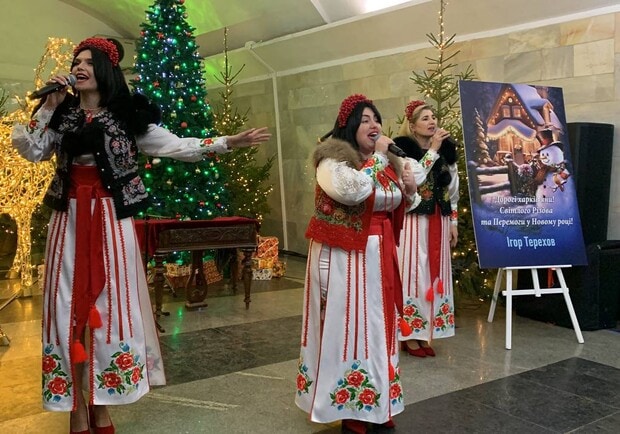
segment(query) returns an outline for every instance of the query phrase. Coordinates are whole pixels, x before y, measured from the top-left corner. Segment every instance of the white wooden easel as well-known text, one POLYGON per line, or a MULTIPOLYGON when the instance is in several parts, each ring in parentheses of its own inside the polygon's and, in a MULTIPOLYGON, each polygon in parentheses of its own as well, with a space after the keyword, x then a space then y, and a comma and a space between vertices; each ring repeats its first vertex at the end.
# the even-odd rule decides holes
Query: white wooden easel
POLYGON ((572 303, 567 285, 563 275, 562 268, 567 268, 571 265, 558 265, 554 266, 518 267, 511 267, 499 268, 495 284, 494 292, 488 317, 488 322, 492 322, 497 302, 499 290, 502 283, 504 271, 506 275, 506 289, 501 292, 506 298, 506 349, 511 349, 512 313, 512 297, 520 295, 534 295, 538 297, 545 294, 563 294, 578 342, 582 344, 584 341, 580 328, 572 303), (513 283, 513 270, 528 269, 532 272, 532 280, 534 288, 528 289, 512 289, 513 283), (537 271, 539 269, 552 269, 556 274, 560 284, 560 288, 541 288, 537 271))

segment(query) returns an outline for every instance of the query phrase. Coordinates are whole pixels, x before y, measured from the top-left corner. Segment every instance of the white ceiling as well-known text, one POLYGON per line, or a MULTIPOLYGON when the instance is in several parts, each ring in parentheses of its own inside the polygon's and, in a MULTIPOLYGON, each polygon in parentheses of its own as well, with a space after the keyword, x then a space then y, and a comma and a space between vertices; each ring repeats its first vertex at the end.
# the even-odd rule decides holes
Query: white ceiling
MULTIPOLYGON (((403 51, 428 45, 427 33, 437 33, 440 0, 417 0, 413 1, 391 0, 185 0, 189 24, 195 28, 194 34, 207 70, 214 73, 222 70, 224 27, 228 28, 229 59, 234 67, 245 66, 238 79, 247 80, 271 73, 286 74, 300 70, 319 67, 384 52, 403 51), (393 5, 386 9, 373 11, 378 5, 393 5)), ((146 19, 145 11, 155 0, 0 0, 3 4, 3 22, 0 30, 0 79, 30 80, 33 68, 37 65, 49 36, 67 37, 76 42, 93 34, 121 37, 129 46, 139 36, 140 26, 146 19)), ((557 0, 553 1, 523 0, 512 2, 504 0, 452 0, 447 3, 444 19, 447 34, 463 39, 501 33, 508 29, 530 28, 576 18, 620 11, 620 2, 616 0, 557 0)))

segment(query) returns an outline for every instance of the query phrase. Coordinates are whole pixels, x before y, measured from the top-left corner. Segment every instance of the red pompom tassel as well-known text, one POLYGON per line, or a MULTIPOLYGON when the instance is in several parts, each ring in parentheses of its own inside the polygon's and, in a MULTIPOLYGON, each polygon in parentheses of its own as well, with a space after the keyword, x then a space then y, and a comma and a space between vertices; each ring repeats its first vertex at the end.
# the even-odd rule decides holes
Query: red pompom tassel
POLYGON ((87 359, 87 355, 84 347, 82 343, 78 340, 77 340, 72 343, 71 349, 71 353, 72 363, 75 364, 85 362, 87 359))
POLYGON ((427 289, 425 297, 428 302, 433 302, 434 300, 434 292, 432 286, 431 287, 427 289))
POLYGON ((443 281, 441 280, 438 281, 437 290, 437 291, 441 298, 442 297, 444 296, 444 290, 443 281))
POLYGON ((399 319, 399 328, 402 336, 407 336, 411 335, 412 331, 413 331, 411 327, 407 321, 401 317, 399 319))
POLYGON ((98 328, 102 327, 102 320, 100 314, 97 309, 94 305, 90 308, 89 315, 89 326, 91 329, 98 328))
POLYGON ((394 368, 390 362, 389 367, 389 380, 392 381, 395 379, 395 372, 394 368))

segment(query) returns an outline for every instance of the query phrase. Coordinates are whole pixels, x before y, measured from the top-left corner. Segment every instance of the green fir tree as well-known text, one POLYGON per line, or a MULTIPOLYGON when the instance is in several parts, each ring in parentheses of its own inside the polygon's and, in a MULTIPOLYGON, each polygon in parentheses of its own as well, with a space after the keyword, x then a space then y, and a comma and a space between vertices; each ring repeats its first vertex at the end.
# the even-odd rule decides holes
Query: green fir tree
POLYGON ((458 82, 462 80, 471 80, 475 78, 473 70, 469 65, 464 72, 454 73, 455 64, 451 62, 460 51, 449 50, 454 43, 455 34, 447 38, 444 34, 444 23, 445 1, 441 0, 439 18, 439 35, 427 34, 430 43, 437 51, 437 58, 427 57, 430 67, 422 72, 413 72, 411 79, 417 86, 419 92, 435 109, 439 125, 450 132, 451 136, 460 144, 458 151, 459 156, 458 163, 460 187, 459 214, 459 237, 457 246, 452 252, 453 277, 456 290, 463 294, 485 298, 492 294, 494 277, 489 270, 479 268, 471 211, 469 204, 469 194, 466 169, 465 152, 462 144, 463 140, 458 82))
MULTIPOLYGON (((265 164, 261 165, 257 163, 256 158, 259 151, 258 147, 236 149, 230 153, 220 156, 223 163, 221 170, 227 182, 226 187, 229 193, 230 200, 228 206, 230 215, 249 217, 262 221, 263 216, 269 212, 268 196, 273 190, 273 186, 267 183, 275 159, 275 155, 268 158, 265 164)), ((220 99, 214 106, 213 118, 215 128, 220 135, 233 135, 238 133, 247 121, 247 111, 241 114, 231 101, 237 77, 245 65, 235 72, 229 64, 228 57, 227 37, 228 29, 224 28, 224 69, 216 79, 225 86, 219 91, 220 99)))
MULTIPOLYGON (((162 125, 180 137, 209 137, 214 134, 211 108, 207 102, 202 63, 193 33, 195 29, 186 22, 187 15, 183 0, 157 0, 147 11, 147 21, 141 24, 141 36, 137 43, 137 55, 135 65, 136 77, 130 81, 136 91, 142 93, 159 106, 162 112, 162 125)), ((166 158, 143 159, 141 168, 144 181, 151 198, 151 205, 146 214, 185 219, 208 219, 227 214, 227 196, 217 157, 196 163, 186 163, 166 158)))

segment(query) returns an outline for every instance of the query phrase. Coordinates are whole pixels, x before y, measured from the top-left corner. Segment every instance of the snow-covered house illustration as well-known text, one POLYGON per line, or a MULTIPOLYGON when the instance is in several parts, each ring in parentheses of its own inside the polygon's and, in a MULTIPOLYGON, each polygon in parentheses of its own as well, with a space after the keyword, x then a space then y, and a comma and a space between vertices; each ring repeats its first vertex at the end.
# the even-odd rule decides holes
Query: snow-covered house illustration
POLYGON ((500 91, 487 119, 487 137, 489 149, 493 151, 496 163, 505 164, 506 160, 511 160, 518 165, 529 162, 536 154, 541 145, 537 139, 537 133, 544 129, 551 129, 556 134, 562 130, 562 125, 554 111, 551 103, 546 97, 546 88, 522 84, 505 84, 500 91))

